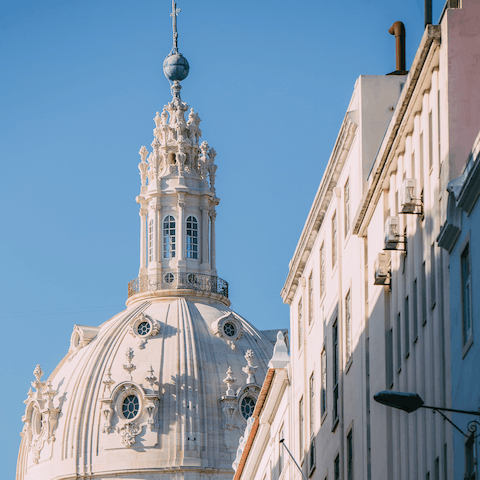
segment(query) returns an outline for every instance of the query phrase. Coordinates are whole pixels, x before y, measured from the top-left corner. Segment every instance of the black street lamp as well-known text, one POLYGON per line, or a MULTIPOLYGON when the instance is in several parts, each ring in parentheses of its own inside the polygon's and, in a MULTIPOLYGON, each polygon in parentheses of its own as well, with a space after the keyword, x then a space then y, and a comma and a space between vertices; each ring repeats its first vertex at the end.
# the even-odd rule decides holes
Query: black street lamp
POLYGON ((379 403, 390 407, 399 409, 409 413, 414 412, 420 408, 426 408, 436 411, 466 437, 469 438, 472 434, 475 439, 479 434, 475 434, 480 424, 476 419, 468 423, 467 428, 470 435, 466 434, 446 416, 441 412, 443 411, 480 416, 480 411, 470 411, 431 406, 425 405, 423 399, 418 394, 414 393, 387 391, 381 391, 374 395, 374 400, 379 403))

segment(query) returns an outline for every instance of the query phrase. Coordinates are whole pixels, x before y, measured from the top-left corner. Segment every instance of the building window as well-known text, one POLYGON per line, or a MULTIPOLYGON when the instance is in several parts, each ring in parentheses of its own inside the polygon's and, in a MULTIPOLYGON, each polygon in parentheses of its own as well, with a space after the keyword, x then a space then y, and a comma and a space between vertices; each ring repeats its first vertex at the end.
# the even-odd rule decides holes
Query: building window
POLYGON ((436 273, 435 252, 435 246, 433 243, 431 246, 431 258, 430 256, 431 264, 431 277, 430 281, 431 293, 430 291, 431 297, 431 306, 432 310, 435 306, 436 300, 436 273))
POLYGON ((351 332, 352 328, 351 323, 351 290, 349 290, 345 298, 345 324, 346 346, 346 361, 348 362, 351 357, 351 332))
POLYGON ((327 409, 327 361, 326 348, 324 348, 321 355, 321 399, 320 397, 321 405, 321 413, 322 419, 327 409))
POLYGON ((323 242, 320 248, 320 298, 323 298, 322 297, 325 292, 325 249, 324 244, 323 242))
POLYGON ((339 411, 338 407, 339 399, 339 356, 338 333, 338 323, 335 319, 332 330, 332 337, 333 369, 333 425, 335 426, 338 419, 339 411))
POLYGON ((465 444, 465 471, 464 480, 477 480, 476 472, 477 468, 476 469, 477 461, 477 455, 475 437, 473 432, 468 439, 465 444))
POLYGON ((405 344, 405 357, 409 357, 409 350, 410 346, 409 339, 409 297, 407 296, 405 297, 404 308, 404 320, 405 328, 404 326, 405 344))
POLYGON ((424 185, 424 139, 423 132, 420 134, 420 138, 419 143, 420 141, 419 150, 419 154, 420 180, 420 190, 423 191, 424 185))
POLYGON ((469 245, 468 243, 461 254, 461 271, 462 299, 461 297, 462 305, 462 315, 463 337, 463 345, 465 345, 470 339, 472 335, 472 325, 471 302, 471 269, 469 245))
POLYGON ((311 476, 316 466, 316 456, 315 443, 315 439, 313 436, 310 441, 309 460, 309 466, 308 464, 309 472, 309 477, 311 476))
POLYGON ((240 409, 243 417, 247 420, 251 417, 254 411, 255 407, 255 401, 252 397, 246 396, 241 401, 240 409))
POLYGON ((302 347, 303 343, 303 320, 302 311, 303 307, 302 303, 302 299, 300 299, 298 305, 298 347, 299 351, 302 347))
POLYGON ((349 231, 350 225, 350 192, 349 179, 347 179, 347 180, 344 187, 344 208, 345 230, 345 237, 346 237, 349 231))
POLYGON ((139 411, 139 398, 135 395, 129 395, 123 400, 122 407, 122 413, 125 419, 132 419, 136 417, 139 411))
POLYGON ((303 459, 304 449, 304 403, 303 396, 300 400, 299 405, 299 457, 301 461, 303 459))
POLYGON ((439 457, 437 457, 435 461, 435 480, 440 480, 440 466, 439 457))
POLYGON ((315 432, 315 388, 314 373, 312 373, 309 380, 309 402, 310 400, 309 406, 310 428, 310 435, 311 439, 314 436, 315 432))
POLYGON ((337 218, 336 211, 333 215, 332 220, 332 268, 336 265, 337 261, 337 218))
POLYGON ((149 263, 153 261, 153 219, 150 219, 148 223, 148 259, 149 263))
POLYGON ((427 321, 427 301, 426 294, 427 290, 426 277, 426 263, 424 262, 423 261, 421 273, 422 279, 422 325, 425 325, 427 321))
POLYGON ((429 168, 430 172, 433 166, 433 141, 432 137, 433 133, 433 127, 432 110, 431 112, 430 110, 428 119, 429 125, 429 168))
POLYGON ((393 360, 394 356, 393 351, 393 330, 392 328, 386 332, 386 353, 385 351, 386 359, 386 384, 387 388, 392 388, 394 380, 394 374, 393 360))
MULTIPOLYGON (((284 448, 283 443, 281 444, 279 443, 279 474, 280 476, 282 472, 284 467, 284 448)), ((284 426, 282 425, 280 429, 279 437, 279 441, 283 439, 284 440, 285 439, 284 434, 284 426)))
POLYGON ((347 437, 347 453, 346 451, 347 457, 347 480, 353 480, 354 478, 354 473, 353 450, 353 428, 348 432, 347 437))
POLYGON ((338 454, 335 458, 334 463, 334 480, 340 480, 340 459, 338 454))
POLYGON ((309 326, 312 323, 314 314, 314 296, 313 298, 314 293, 313 276, 313 272, 311 272, 308 281, 308 312, 309 326))
POLYGON ((186 254, 187 258, 191 258, 196 259, 198 258, 198 223, 196 217, 192 216, 189 216, 186 221, 186 244, 187 250, 186 254))
POLYGON ((439 160, 441 163, 441 121, 440 100, 440 90, 438 90, 437 95, 437 111, 438 131, 438 152, 439 160))
POLYGON ((418 292, 417 279, 415 279, 413 285, 413 333, 414 339, 413 337, 414 343, 418 338, 418 292))
POLYGON ((397 342, 397 372, 400 372, 402 363, 401 342, 401 316, 400 311, 397 316, 397 330, 396 334, 397 342))
POLYGON ((164 218, 163 225, 163 258, 174 258, 175 256, 176 245, 175 224, 175 217, 169 215, 164 218))

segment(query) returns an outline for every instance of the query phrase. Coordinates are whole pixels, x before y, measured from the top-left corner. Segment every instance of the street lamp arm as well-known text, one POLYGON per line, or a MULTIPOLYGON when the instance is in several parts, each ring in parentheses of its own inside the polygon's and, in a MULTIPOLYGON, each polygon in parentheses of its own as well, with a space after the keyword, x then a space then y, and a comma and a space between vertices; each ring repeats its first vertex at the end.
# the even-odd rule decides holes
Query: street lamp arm
POLYGON ((426 408, 439 411, 444 411, 457 413, 473 415, 477 415, 480 416, 480 412, 478 411, 470 411, 454 409, 439 407, 423 405, 419 408, 426 408))
POLYGON ((300 472, 304 480, 307 480, 302 470, 298 464, 295 460, 292 454, 285 444, 284 441, 283 437, 282 439, 279 440, 279 443, 283 445, 283 446, 286 450, 294 463, 300 472))

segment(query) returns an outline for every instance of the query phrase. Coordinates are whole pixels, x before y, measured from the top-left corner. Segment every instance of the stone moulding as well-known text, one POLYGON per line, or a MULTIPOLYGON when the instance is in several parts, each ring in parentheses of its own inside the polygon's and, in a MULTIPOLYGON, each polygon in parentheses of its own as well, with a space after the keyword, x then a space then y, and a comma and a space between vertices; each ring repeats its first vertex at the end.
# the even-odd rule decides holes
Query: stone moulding
POLYGON ((149 339, 155 337, 160 331, 160 326, 159 322, 146 315, 142 313, 136 317, 132 320, 128 331, 133 337, 138 339, 138 345, 140 349, 145 348, 145 345, 149 339), (149 331, 145 335, 140 334, 138 328, 140 324, 146 322, 149 324, 149 331))
POLYGON ((240 339, 244 332, 242 323, 232 311, 216 319, 211 325, 212 330, 215 335, 225 340, 234 351, 236 348, 235 342, 240 339), (235 327, 235 331, 233 335, 227 335, 225 331, 225 325, 228 323, 232 323, 235 327))
POLYGON ((95 327, 80 325, 75 325, 71 336, 70 343, 70 351, 77 351, 86 346, 96 337, 100 329, 99 327, 95 327))

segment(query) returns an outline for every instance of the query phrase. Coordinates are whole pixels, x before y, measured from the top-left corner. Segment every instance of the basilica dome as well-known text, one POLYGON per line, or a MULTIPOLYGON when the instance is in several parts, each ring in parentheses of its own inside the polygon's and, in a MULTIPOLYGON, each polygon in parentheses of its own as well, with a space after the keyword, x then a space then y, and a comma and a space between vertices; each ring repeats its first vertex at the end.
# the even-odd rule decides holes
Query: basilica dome
POLYGON ((34 373, 36 377, 28 396, 17 474, 17 480, 43 480, 75 478, 101 479, 113 476, 127 479, 177 479, 190 478, 231 479, 233 474, 231 467, 240 437, 253 410, 273 349, 269 333, 263 334, 221 302, 211 298, 197 297, 191 291, 191 295, 166 297, 152 295, 148 300, 134 299, 126 309, 98 327, 74 326, 69 352, 46 381, 41 381, 42 373, 39 365, 34 373))

